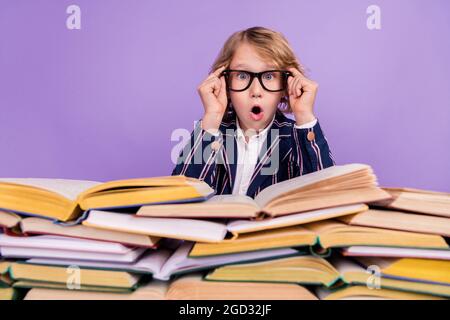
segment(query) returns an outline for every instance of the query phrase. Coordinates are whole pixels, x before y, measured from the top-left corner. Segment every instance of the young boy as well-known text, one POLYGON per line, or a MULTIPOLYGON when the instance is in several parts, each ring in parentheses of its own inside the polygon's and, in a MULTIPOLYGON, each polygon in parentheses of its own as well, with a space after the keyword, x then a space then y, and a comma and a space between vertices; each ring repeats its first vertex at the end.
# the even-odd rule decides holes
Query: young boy
POLYGON ((255 197, 261 190, 275 183, 335 165, 327 141, 313 112, 313 107, 318 85, 305 77, 301 67, 286 39, 280 33, 261 27, 255 27, 232 34, 224 45, 212 68, 213 72, 197 87, 205 110, 203 117, 192 133, 190 142, 184 147, 172 175, 184 175, 197 178, 206 182, 215 189, 217 194, 240 194, 255 197), (293 113, 295 121, 286 117, 283 113, 293 113))

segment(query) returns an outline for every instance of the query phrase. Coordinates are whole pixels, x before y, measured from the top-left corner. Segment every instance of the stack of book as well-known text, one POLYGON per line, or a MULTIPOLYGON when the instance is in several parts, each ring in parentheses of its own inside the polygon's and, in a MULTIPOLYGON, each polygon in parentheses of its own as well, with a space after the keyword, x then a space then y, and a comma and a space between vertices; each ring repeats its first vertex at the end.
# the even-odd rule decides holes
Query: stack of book
POLYGON ((444 299, 450 297, 450 194, 412 189, 380 188, 371 167, 360 163, 331 167, 273 185, 261 191, 254 199, 245 196, 217 195, 205 182, 180 176, 125 180, 103 183, 55 179, 0 179, 0 227, 4 229, 0 237, 0 299, 276 299, 444 299))

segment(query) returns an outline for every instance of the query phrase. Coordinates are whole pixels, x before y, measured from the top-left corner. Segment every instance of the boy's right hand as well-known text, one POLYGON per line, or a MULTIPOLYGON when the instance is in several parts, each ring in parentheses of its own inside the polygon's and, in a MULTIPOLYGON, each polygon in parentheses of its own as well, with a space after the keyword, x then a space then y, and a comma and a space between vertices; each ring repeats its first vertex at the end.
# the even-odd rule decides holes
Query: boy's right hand
POLYGON ((202 128, 205 130, 218 130, 227 106, 227 99, 225 78, 224 76, 220 77, 221 72, 225 69, 225 65, 217 69, 206 78, 198 87, 198 92, 202 101, 205 111, 202 120, 202 128))

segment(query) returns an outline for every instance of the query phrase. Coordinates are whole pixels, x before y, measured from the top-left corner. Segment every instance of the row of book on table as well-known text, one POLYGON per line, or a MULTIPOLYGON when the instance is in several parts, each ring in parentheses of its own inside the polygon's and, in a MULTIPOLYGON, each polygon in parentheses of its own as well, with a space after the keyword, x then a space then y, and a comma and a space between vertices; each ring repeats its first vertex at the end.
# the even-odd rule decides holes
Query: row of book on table
POLYGON ((297 299, 448 299, 450 295, 450 194, 409 188, 381 188, 370 165, 349 164, 331 167, 275 184, 263 190, 254 198, 232 195, 216 195, 211 187, 199 180, 182 176, 172 176, 112 181, 104 183, 62 179, 0 178, 0 270, 0 299, 297 299))

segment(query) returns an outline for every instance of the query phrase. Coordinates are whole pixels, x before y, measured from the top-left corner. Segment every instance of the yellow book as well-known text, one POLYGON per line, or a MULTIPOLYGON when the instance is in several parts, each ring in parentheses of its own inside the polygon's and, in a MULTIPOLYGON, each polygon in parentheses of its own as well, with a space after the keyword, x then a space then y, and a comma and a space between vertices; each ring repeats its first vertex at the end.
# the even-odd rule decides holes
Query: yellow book
POLYGON ((373 288, 372 289, 366 286, 358 285, 354 285, 335 290, 332 291, 324 288, 319 288, 316 292, 317 296, 322 300, 445 300, 445 298, 430 295, 408 292, 397 290, 385 289, 381 288, 377 289, 373 288))
POLYGON ((449 250, 449 246, 443 237, 436 235, 423 234, 376 228, 350 226, 340 222, 331 220, 325 220, 308 224, 262 231, 237 235, 233 238, 224 240, 218 243, 197 242, 190 253, 189 257, 195 257, 225 254, 268 249, 283 247, 317 246, 316 250, 340 247, 359 246, 375 246, 421 248, 429 248, 449 250))
POLYGON ((90 181, 58 179, 12 178, 0 178, 0 208, 26 214, 42 216, 63 221, 75 219, 84 211, 92 209, 107 208, 121 208, 156 203, 169 203, 181 201, 204 200, 215 192, 206 183, 199 180, 182 176, 167 176, 163 177, 142 178, 112 181, 104 183, 90 181))
POLYGON ((409 259, 360 258, 357 263, 351 260, 340 257, 335 257, 329 261, 319 257, 307 256, 295 256, 297 257, 282 258, 261 262, 224 266, 216 269, 207 275, 205 279, 213 281, 275 282, 295 283, 317 285, 337 288, 343 285, 365 285, 375 289, 379 288, 397 290, 446 297, 450 297, 450 261, 409 259))
MULTIPOLYGON (((89 287, 114 289, 131 290, 137 286, 140 276, 121 271, 113 271, 97 269, 77 268, 72 269, 65 267, 41 265, 36 265, 20 263, 12 263, 9 268, 9 272, 12 279, 18 282, 31 284, 34 286, 38 284, 42 285, 46 284, 58 287, 65 286, 90 288, 89 287)), ((20 283, 14 285, 18 287, 20 283)))
POLYGON ((423 248, 444 249, 448 250, 449 246, 443 237, 436 235, 416 233, 377 228, 350 226, 340 222, 332 220, 313 222, 305 227, 318 235, 318 242, 321 248, 344 247, 360 245, 371 246, 402 247, 423 248))
POLYGON ((207 275, 204 279, 215 281, 233 281, 256 282, 271 282, 294 283, 317 285, 323 285, 329 287, 339 280, 340 274, 329 262, 322 258, 313 256, 298 256, 286 258, 276 259, 267 261, 244 264, 230 265, 224 266, 216 269, 207 275))
POLYGON ((263 250, 287 247, 307 246, 311 246, 315 244, 317 238, 315 233, 301 226, 293 226, 289 227, 267 230, 250 233, 245 233, 233 239, 224 240, 218 243, 196 242, 188 256, 194 258, 198 257, 220 255, 243 252, 263 250))
POLYGON ((340 272, 342 281, 347 284, 358 285, 368 285, 374 288, 381 287, 379 288, 399 290, 424 294, 428 294, 445 297, 450 297, 450 261, 441 260, 419 259, 414 259, 406 258, 402 259, 373 257, 355 258, 356 262, 341 257, 332 259, 330 262, 340 272))
MULTIPOLYGON (((383 274, 395 277, 403 277, 419 279, 423 281, 437 282, 450 284, 450 261, 441 260, 419 259, 414 259, 407 258, 403 259, 395 259, 391 261, 391 263, 382 269, 383 274)), ((375 263, 379 260, 368 258, 366 263, 375 263)), ((364 261, 363 257, 360 261, 364 261)))
POLYGON ((46 282, 38 281, 16 281, 12 286, 13 288, 18 289, 47 289, 61 291, 66 291, 87 293, 88 292, 96 293, 113 294, 124 294, 128 293, 133 292, 133 288, 122 288, 101 286, 85 285, 75 286, 68 288, 67 284, 46 282))

